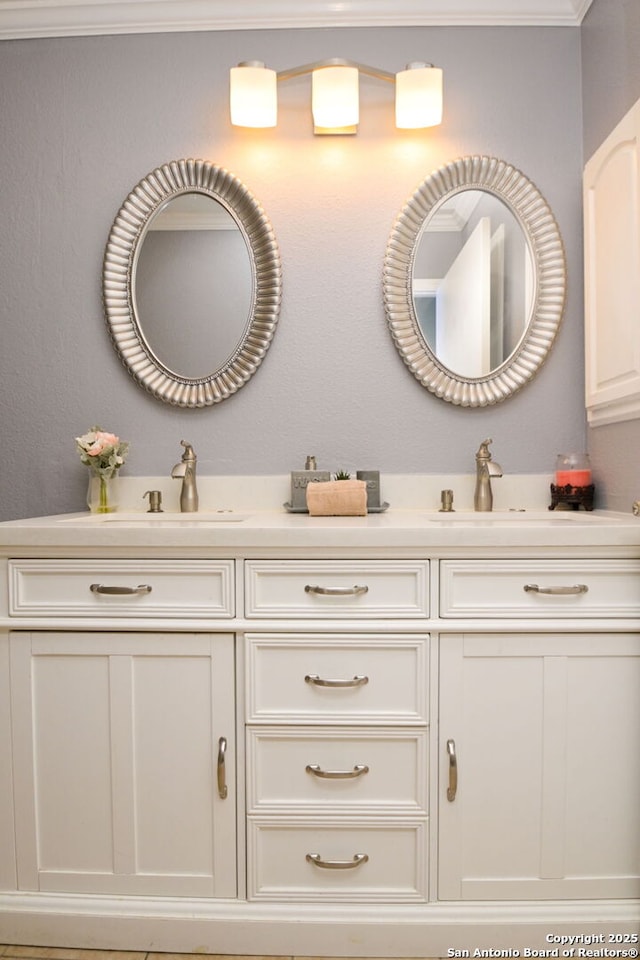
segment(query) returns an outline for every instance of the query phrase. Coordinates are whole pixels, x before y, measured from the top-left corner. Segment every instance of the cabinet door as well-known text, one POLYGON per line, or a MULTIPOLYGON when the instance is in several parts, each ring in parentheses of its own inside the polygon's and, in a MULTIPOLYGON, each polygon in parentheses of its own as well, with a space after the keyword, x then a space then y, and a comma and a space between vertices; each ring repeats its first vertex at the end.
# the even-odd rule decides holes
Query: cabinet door
POLYGON ((186 896, 236 896, 235 843, 236 824, 234 760, 234 670, 233 637, 186 634, 41 633, 13 633, 11 640, 12 701, 15 772, 18 885, 23 890, 186 896), (218 763, 224 758, 227 792, 223 800, 219 790, 218 763))
POLYGON ((640 821, 637 814, 640 791, 640 696, 640 636, 625 634, 488 635, 454 635, 441 639, 439 899, 623 898, 640 896, 640 821), (447 787, 454 787, 457 771, 456 799, 447 799, 447 787))
POLYGON ((585 165, 583 189, 585 230, 585 322, 586 404, 589 421, 595 425, 637 418, 640 414, 640 340, 637 327, 640 308, 640 101, 638 101, 585 165))

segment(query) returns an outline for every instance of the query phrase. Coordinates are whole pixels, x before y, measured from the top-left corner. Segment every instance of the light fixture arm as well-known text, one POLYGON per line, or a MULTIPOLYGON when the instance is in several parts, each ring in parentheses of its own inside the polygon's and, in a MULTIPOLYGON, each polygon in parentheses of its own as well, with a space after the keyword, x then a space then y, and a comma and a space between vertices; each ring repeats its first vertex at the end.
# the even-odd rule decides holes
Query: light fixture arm
POLYGON ((276 75, 278 81, 284 81, 306 75, 311 74, 316 70, 331 67, 347 67, 356 68, 360 73, 389 82, 395 83, 395 74, 362 64, 358 62, 342 58, 329 58, 281 71, 278 71, 276 75))

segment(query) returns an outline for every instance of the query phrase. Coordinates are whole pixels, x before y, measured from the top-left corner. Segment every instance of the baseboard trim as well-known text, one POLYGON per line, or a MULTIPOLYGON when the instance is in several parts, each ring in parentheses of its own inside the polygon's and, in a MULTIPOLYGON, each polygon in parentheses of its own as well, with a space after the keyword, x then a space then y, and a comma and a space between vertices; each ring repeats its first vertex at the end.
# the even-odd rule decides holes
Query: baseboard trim
MULTIPOLYGON (((479 957, 483 951, 501 951, 500 957, 526 957, 525 950, 555 951, 546 955, 563 958, 563 943, 546 937, 578 937, 577 943, 596 950, 608 947, 608 936, 640 934, 640 901, 610 901, 438 903, 419 905, 307 904, 249 903, 245 901, 115 897, 29 893, 0 894, 0 942, 32 945, 127 950, 229 954, 332 957, 479 957)), ((614 943, 610 948, 619 951, 630 944, 614 943)))

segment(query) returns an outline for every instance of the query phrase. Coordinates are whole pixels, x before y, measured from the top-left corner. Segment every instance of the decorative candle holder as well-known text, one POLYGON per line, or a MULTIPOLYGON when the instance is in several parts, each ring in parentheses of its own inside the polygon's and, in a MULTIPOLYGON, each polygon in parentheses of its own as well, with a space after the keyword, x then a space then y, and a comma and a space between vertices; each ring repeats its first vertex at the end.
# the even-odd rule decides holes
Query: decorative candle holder
POLYGON ((593 501, 595 489, 593 484, 582 486, 573 486, 569 484, 561 486, 552 483, 550 486, 551 494, 551 503, 548 509, 553 510, 559 505, 564 504, 569 505, 572 509, 576 510, 583 506, 585 510, 590 511, 594 510, 593 501))
POLYGON ((593 500, 595 488, 591 481, 592 475, 588 454, 570 453, 557 455, 555 474, 555 483, 550 484, 551 498, 550 511, 562 503, 577 511, 582 505, 586 511, 593 511, 593 500))

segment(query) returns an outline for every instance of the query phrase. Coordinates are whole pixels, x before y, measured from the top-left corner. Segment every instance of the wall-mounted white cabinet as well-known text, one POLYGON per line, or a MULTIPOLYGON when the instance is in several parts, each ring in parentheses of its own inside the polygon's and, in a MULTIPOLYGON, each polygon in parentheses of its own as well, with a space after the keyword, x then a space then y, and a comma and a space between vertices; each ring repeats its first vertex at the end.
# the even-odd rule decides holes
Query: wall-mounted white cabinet
POLYGON ((593 426, 640 417, 640 101, 638 101, 585 165, 583 190, 585 231, 585 326, 586 404, 589 421, 593 426))

